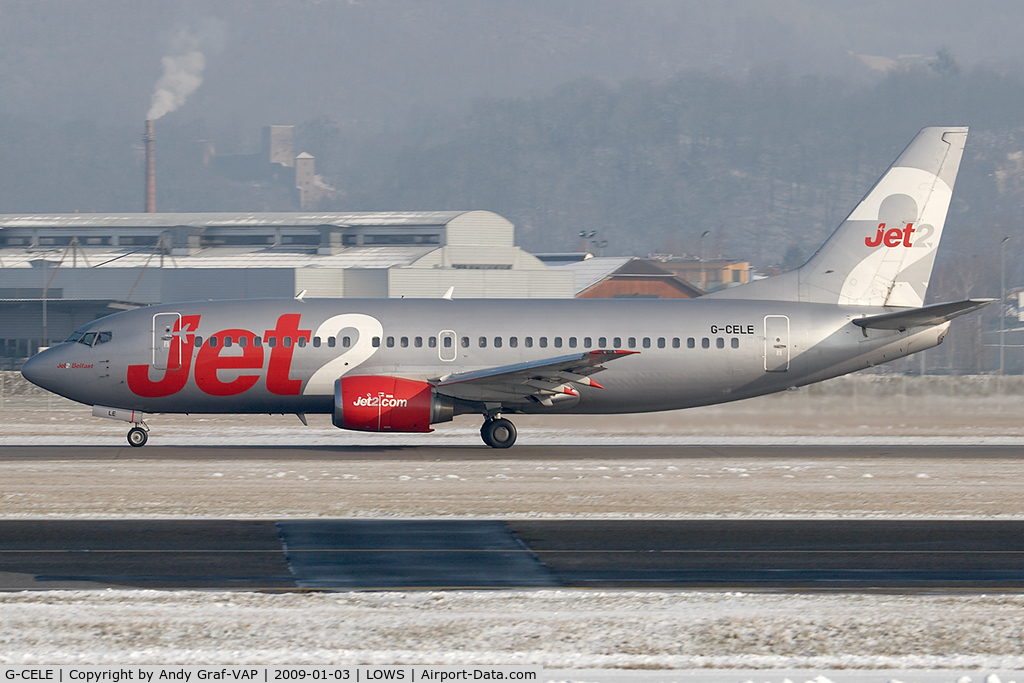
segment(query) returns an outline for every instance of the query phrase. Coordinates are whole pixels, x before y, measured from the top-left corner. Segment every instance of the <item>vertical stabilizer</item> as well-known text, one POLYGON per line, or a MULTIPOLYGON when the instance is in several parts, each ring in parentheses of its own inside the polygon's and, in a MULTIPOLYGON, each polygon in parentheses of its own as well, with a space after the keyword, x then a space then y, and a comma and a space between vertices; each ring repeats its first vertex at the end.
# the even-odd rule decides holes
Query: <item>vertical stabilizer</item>
POLYGON ((871 306, 919 307, 923 305, 968 132, 967 127, 929 127, 921 131, 847 218, 814 255, 796 271, 714 294, 716 298, 770 299, 871 306))

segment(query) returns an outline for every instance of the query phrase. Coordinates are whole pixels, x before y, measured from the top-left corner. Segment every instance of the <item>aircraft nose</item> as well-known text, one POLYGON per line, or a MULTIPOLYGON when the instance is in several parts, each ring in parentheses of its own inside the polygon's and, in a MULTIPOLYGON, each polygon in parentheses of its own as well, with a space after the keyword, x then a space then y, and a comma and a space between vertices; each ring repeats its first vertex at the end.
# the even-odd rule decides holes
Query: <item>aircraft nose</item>
POLYGON ((22 366, 21 371, 23 377, 32 383, 45 389, 50 389, 52 384, 57 370, 56 364, 53 360, 52 355, 48 350, 38 353, 25 361, 22 366))

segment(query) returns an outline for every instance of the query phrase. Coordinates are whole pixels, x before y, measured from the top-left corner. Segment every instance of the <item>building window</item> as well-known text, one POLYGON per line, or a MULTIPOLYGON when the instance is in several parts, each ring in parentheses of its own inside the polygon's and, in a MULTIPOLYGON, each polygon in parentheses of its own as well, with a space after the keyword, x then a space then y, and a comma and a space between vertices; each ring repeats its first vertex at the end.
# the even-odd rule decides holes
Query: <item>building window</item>
POLYGON ((724 338, 717 338, 716 340, 716 344, 717 348, 721 349, 725 347, 725 342, 724 338))
POLYGON ((710 342, 709 338, 702 338, 702 343, 701 341, 702 348, 707 349, 711 348, 710 347, 710 342))
POLYGON ((739 339, 737 338, 732 338, 731 341, 731 347, 734 349, 738 349, 740 345, 739 343, 739 339))
POLYGON ((493 341, 493 344, 495 348, 501 348, 502 346, 502 338, 500 337, 495 337, 493 341))
POLYGON ((409 341, 408 337, 401 337, 400 340, 400 346, 403 348, 407 348, 409 345, 409 341))
POLYGON ((518 338, 514 336, 509 338, 509 346, 512 348, 517 348, 518 346, 518 338))
POLYGON ((557 348, 561 348, 563 342, 561 337, 555 337, 554 340, 554 346, 557 348))

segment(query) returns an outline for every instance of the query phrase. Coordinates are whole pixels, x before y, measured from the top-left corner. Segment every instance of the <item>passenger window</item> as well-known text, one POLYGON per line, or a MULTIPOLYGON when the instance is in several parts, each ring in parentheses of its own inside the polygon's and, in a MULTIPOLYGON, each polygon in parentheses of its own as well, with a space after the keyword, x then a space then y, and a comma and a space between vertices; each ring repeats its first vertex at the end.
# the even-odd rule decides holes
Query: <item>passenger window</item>
POLYGON ((321 337, 317 336, 313 338, 313 347, 318 349, 321 345, 321 337))
POLYGON ((208 341, 210 348, 214 348, 218 346, 218 338, 215 336, 211 336, 208 341))
POLYGON ((238 344, 239 346, 244 348, 248 346, 248 338, 244 336, 243 336, 238 339, 238 344))
POLYGON ((570 337, 569 340, 569 347, 572 348, 576 348, 577 344, 577 338, 575 337, 570 337))
POLYGON ((514 336, 509 338, 509 346, 512 348, 517 348, 518 346, 518 338, 514 336))
POLYGON ((327 338, 327 344, 329 348, 334 348, 336 345, 337 341, 336 337, 332 336, 327 338))
POLYGON ((636 346, 636 338, 630 337, 628 340, 628 344, 629 348, 635 348, 636 346))
POLYGON ((372 346, 375 348, 379 348, 380 346, 381 341, 380 337, 373 337, 372 340, 372 346))
POLYGON ((732 338, 731 341, 731 348, 736 349, 738 349, 740 344, 739 343, 739 339, 737 338, 732 338))
POLYGON ((301 336, 297 338, 297 345, 300 347, 305 347, 306 345, 307 340, 305 337, 301 336))
POLYGON ((543 337, 539 338, 539 346, 542 348, 546 348, 547 346, 548 341, 546 337, 543 337))
POLYGON ((665 348, 666 346, 666 342, 665 338, 658 338, 658 348, 665 348))
POLYGON ((643 348, 650 348, 651 346, 651 339, 647 337, 645 337, 642 342, 643 348))
POLYGON ((672 345, 672 347, 677 349, 680 348, 681 344, 680 342, 680 338, 673 338, 672 345))
POLYGON ((617 337, 616 336, 613 340, 613 346, 616 348, 621 348, 622 344, 621 338, 617 337))
POLYGON ((501 348, 502 346, 502 338, 500 337, 495 337, 493 341, 493 344, 495 348, 501 348))
POLYGON ((97 333, 96 339, 94 345, 99 345, 111 341, 112 337, 112 332, 107 331, 97 333))
POLYGON ((419 336, 418 336, 414 338, 414 346, 417 348, 421 348, 423 345, 423 338, 419 336))
POLYGON ((197 335, 195 338, 194 342, 194 346, 197 348, 201 347, 203 342, 203 338, 202 337, 197 335))
POLYGON ((292 347, 292 340, 290 336, 287 336, 283 337, 282 342, 283 347, 288 348, 292 347))
MULTIPOLYGON (((277 340, 275 336, 269 336, 267 339, 267 345, 272 348, 275 348, 277 344, 277 340)), ((211 340, 213 339, 212 337, 211 340)), ((211 344, 214 345, 216 344, 211 344)))
POLYGON ((233 343, 232 337, 227 335, 224 339, 224 348, 228 348, 232 347, 233 343))
MULTIPOLYGON (((342 345, 345 349, 346 348, 350 347, 351 343, 351 338, 347 336, 346 336, 342 338, 342 345)), ((378 338, 377 346, 379 346, 379 340, 378 338)))
POLYGON ((400 346, 403 348, 407 348, 409 345, 409 341, 408 337, 401 337, 400 342, 400 346))
MULTIPOLYGON (((437 338, 432 336, 428 340, 428 344, 429 348, 436 348, 437 344, 437 338)), ((450 347, 450 338, 446 338, 447 343, 445 347, 450 347)))
POLYGON ((560 337, 555 337, 554 340, 554 345, 557 349, 562 347, 562 338, 560 337))
POLYGON ((724 338, 717 338, 716 340, 716 344, 717 348, 721 349, 725 347, 725 342, 724 338))
MULTIPOLYGON (((253 341, 253 346, 256 347, 261 347, 262 345, 262 337, 260 336, 254 336, 253 341)), ((333 337, 332 340, 333 342, 333 337)))
POLYGON ((598 347, 603 348, 607 346, 607 341, 605 337, 600 337, 598 340, 598 347))
POLYGON ((470 341, 469 337, 462 337, 461 340, 461 346, 464 348, 468 348, 470 345, 470 341))
POLYGON ((386 346, 389 348, 393 348, 395 344, 395 340, 394 337, 390 336, 386 338, 386 346))
POLYGON ((478 341, 479 347, 482 348, 486 348, 487 344, 487 340, 486 337, 480 337, 478 341))
POLYGON ((589 337, 585 337, 583 343, 584 347, 589 349, 592 345, 592 339, 589 337))
POLYGON ((451 348, 452 344, 452 338, 450 337, 445 337, 443 341, 443 344, 445 348, 451 348))
POLYGON ((691 337, 687 339, 687 348, 691 349, 695 348, 695 339, 691 337))
POLYGON ((533 338, 531 337, 526 337, 524 341, 525 341, 525 345, 528 349, 533 347, 533 338))
POLYGON ((702 348, 707 349, 711 348, 710 347, 710 342, 709 338, 702 338, 702 343, 701 341, 702 348))

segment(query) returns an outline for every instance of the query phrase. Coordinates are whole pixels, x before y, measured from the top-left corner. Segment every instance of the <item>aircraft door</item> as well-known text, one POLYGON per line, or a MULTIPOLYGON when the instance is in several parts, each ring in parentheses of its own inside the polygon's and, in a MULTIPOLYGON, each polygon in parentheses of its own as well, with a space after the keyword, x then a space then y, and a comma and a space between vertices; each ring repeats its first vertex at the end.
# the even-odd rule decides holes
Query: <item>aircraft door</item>
POLYGON ((450 362, 456 360, 457 350, 457 336, 455 332, 450 330, 444 330, 439 333, 438 338, 438 350, 440 361, 450 362))
POLYGON ((175 370, 180 367, 182 355, 180 345, 183 341, 181 335, 181 313, 160 313, 153 316, 152 337, 152 364, 155 369, 164 370, 175 370))
POLYGON ((783 315, 769 315, 764 317, 765 335, 765 348, 764 352, 765 370, 769 372, 787 372, 790 364, 790 322, 788 317, 783 315))

